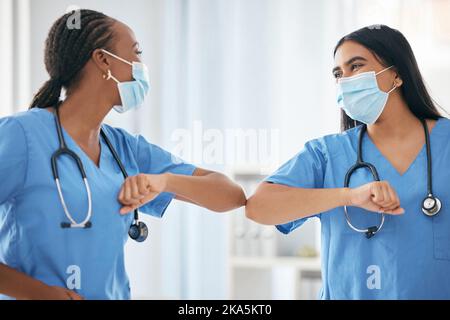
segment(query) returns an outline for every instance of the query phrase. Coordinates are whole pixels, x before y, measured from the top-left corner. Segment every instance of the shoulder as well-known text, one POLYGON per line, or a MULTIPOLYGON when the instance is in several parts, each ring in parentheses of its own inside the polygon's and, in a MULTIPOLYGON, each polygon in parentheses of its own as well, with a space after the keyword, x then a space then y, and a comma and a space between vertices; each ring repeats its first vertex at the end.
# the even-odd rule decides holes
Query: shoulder
POLYGON ((336 145, 337 146, 341 145, 345 143, 353 143, 358 137, 358 135, 361 129, 361 126, 358 126, 351 129, 345 131, 341 133, 327 135, 319 139, 322 143, 323 144, 327 146, 332 146, 336 145))
POLYGON ((26 118, 27 120, 28 116, 23 113, 5 117, 0 118, 0 152, 4 155, 5 152, 11 155, 22 155, 27 153, 29 142, 28 136, 25 128, 27 124, 26 118))
POLYGON ((133 155, 137 154, 140 136, 133 134, 122 128, 114 127, 103 123, 102 128, 107 137, 117 150, 119 153, 124 152, 130 151, 133 155))
POLYGON ((33 109, 16 113, 6 118, 10 118, 13 119, 23 125, 31 124, 32 123, 36 123, 36 120, 44 120, 42 119, 52 120, 53 115, 49 112, 45 110, 36 108, 33 109))
POLYGON ((337 152, 341 152, 350 148, 352 149, 356 147, 358 137, 361 127, 359 126, 340 133, 326 135, 309 141, 305 144, 305 148, 311 151, 320 153, 326 160, 331 156, 337 152))
POLYGON ((434 133, 438 135, 443 135, 447 137, 449 136, 450 132, 450 119, 443 117, 438 120, 438 121, 432 131, 432 133, 434 133), (435 133, 434 131, 435 131, 434 129, 437 129, 435 133))
POLYGON ((129 149, 137 158, 144 150, 149 149, 155 151, 156 146, 149 142, 142 135, 138 134, 133 134, 122 128, 114 127, 104 124, 103 123, 102 127, 104 131, 107 136, 116 147, 120 150, 129 149))
POLYGON ((0 136, 4 139, 6 138, 15 139, 25 138, 25 127, 30 123, 31 119, 30 115, 26 112, 22 112, 13 115, 0 118, 0 136))
POLYGON ((19 131, 28 136, 32 136, 36 133, 40 133, 46 128, 53 128, 54 124, 54 120, 53 116, 50 112, 40 109, 35 108, 27 111, 19 112, 9 116, 0 119, 0 124, 10 132, 14 132, 19 131))
POLYGON ((129 143, 135 141, 138 137, 139 136, 130 133, 124 129, 123 128, 113 127, 109 125, 103 123, 102 128, 106 134, 107 134, 108 138, 113 139, 118 142, 125 142, 129 143))

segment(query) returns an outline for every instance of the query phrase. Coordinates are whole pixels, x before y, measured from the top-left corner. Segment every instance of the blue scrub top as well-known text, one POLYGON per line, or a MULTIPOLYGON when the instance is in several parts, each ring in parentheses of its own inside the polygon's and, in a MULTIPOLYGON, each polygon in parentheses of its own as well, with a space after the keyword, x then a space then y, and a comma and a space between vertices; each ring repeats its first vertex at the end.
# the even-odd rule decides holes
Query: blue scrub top
MULTIPOLYGON (((339 207, 312 217, 320 219, 322 228, 321 240, 322 274, 323 285, 321 299, 450 299, 450 143, 450 120, 442 118, 437 122, 430 135, 432 156, 433 192, 442 201, 442 209, 436 217, 426 217, 421 210, 422 201, 427 195, 427 159, 425 146, 405 173, 401 176, 380 152, 366 134, 363 140, 363 159, 375 165, 382 180, 387 180, 398 193, 405 214, 400 216, 387 215, 382 230, 370 239, 354 231, 347 225, 343 208, 339 207)), ((308 142, 303 150, 265 181, 288 186, 306 188, 340 188, 344 186, 344 178, 347 171, 356 161, 358 137, 361 127, 356 127, 341 134, 331 135, 308 142)), ((381 215, 350 206, 349 213, 353 224, 361 228, 379 225, 381 215)), ((373 181, 371 173, 365 169, 360 169, 352 175, 350 187, 359 186, 373 181)), ((303 219, 277 226, 280 231, 287 234, 302 225, 308 219, 303 219)))
MULTIPOLYGON (((92 194, 92 229, 61 229, 60 222, 68 222, 59 198, 51 169, 51 156, 59 147, 54 115, 42 108, 0 119, 0 263, 5 264, 49 285, 65 287, 72 289, 87 299, 130 299, 130 289, 124 263, 124 246, 128 238, 128 230, 133 221, 133 214, 123 216, 118 213, 122 205, 116 200, 124 181, 124 177, 106 144, 101 137, 101 149, 100 168, 91 160, 65 131, 63 133, 69 148, 79 155, 85 168, 92 194)), ((192 175, 195 170, 194 166, 184 163, 169 153, 148 142, 141 136, 134 136, 121 129, 103 125, 106 135, 111 140, 130 177, 140 173, 157 174, 168 172, 184 175, 192 175)), ((88 205, 85 187, 75 162, 64 155, 58 161, 62 191, 71 214, 78 223, 85 219, 88 205)), ((141 212, 157 217, 162 217, 174 194, 164 193, 153 201, 140 208, 141 212)), ((9 299, 1 294, 0 299, 9 299)))

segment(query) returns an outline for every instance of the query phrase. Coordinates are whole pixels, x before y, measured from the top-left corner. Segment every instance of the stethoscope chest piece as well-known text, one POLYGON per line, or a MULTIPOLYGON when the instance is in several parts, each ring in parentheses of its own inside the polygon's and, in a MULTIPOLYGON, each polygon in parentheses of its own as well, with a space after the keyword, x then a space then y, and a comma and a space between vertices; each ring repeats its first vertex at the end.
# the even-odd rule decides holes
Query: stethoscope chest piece
POLYGON ((138 242, 143 242, 147 239, 148 235, 148 229, 147 225, 143 222, 141 221, 137 221, 139 222, 134 222, 130 227, 128 234, 129 234, 130 238, 138 242))
POLYGON ((441 208, 441 202, 438 198, 433 196, 434 195, 429 195, 423 200, 422 209, 423 213, 427 216, 431 217, 437 215, 439 212, 441 208))

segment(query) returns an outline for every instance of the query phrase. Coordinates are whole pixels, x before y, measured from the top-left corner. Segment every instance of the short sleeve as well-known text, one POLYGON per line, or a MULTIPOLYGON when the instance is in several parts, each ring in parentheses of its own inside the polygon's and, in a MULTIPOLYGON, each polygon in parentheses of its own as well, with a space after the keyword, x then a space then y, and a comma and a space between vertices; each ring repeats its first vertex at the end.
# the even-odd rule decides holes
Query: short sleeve
MULTIPOLYGON (((266 178, 265 182, 300 188, 323 188, 324 184, 324 177, 327 160, 323 151, 321 140, 314 140, 307 143, 304 148, 294 157, 283 165, 272 175, 266 178)), ((279 231, 286 235, 302 225, 308 218, 304 219, 301 219, 281 225, 276 226, 279 231)))
MULTIPOLYGON (((150 143, 142 136, 137 136, 137 160, 140 172, 147 174, 155 174, 170 173, 180 175, 186 175, 190 176, 194 174, 196 167, 183 161, 169 152, 157 146, 150 143)), ((161 218, 164 214, 167 208, 176 195, 169 193, 163 193, 156 198, 156 199, 140 208, 139 210, 150 215, 161 218)))
POLYGON ((27 143, 25 133, 21 125, 18 120, 11 117, 0 119, 0 205, 4 204, 19 194, 24 187, 27 169, 27 143))

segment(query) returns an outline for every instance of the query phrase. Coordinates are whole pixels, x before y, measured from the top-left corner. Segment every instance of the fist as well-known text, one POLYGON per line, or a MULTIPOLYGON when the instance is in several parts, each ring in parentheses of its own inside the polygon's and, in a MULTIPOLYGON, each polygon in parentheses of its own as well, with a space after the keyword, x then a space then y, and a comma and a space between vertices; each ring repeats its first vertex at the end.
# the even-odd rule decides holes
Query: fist
POLYGON ((350 197, 349 202, 351 206, 359 207, 370 211, 395 215, 404 214, 404 209, 400 205, 400 201, 396 192, 387 181, 376 181, 350 190, 350 197))
POLYGON ((120 214, 126 214, 131 212, 156 198, 161 193, 165 191, 167 183, 167 179, 166 175, 157 175, 139 174, 139 175, 127 178, 124 183, 119 193, 118 198, 119 202, 124 206, 120 209, 120 214))

